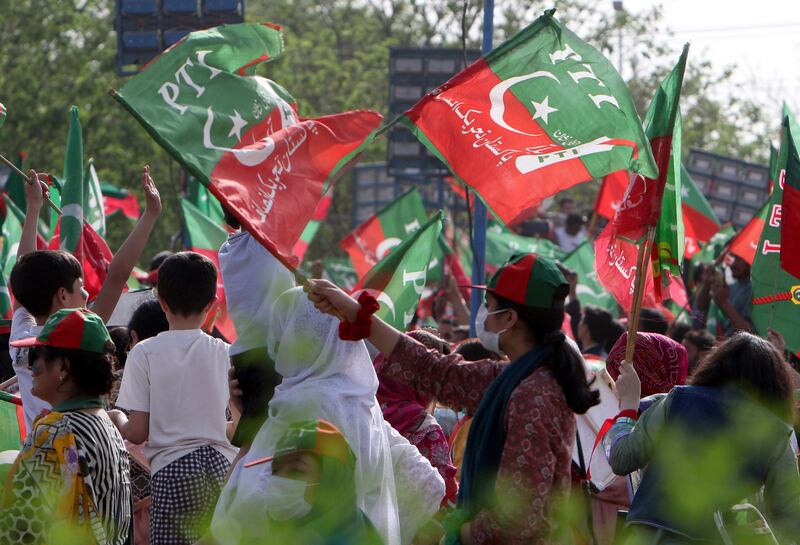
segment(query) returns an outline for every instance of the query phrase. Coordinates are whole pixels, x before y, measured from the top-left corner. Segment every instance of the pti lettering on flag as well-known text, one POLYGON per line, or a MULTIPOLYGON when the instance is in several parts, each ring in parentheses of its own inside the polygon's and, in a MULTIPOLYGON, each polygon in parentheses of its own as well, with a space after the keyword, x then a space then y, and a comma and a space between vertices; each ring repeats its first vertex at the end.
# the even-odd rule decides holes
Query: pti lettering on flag
POLYGON ((204 185, 254 237, 290 269, 298 263, 290 253, 327 188, 345 171, 374 137, 382 116, 376 112, 361 110, 303 120, 298 119, 294 98, 279 85, 254 73, 257 64, 271 60, 282 53, 283 43, 279 27, 269 24, 235 24, 194 32, 151 62, 144 71, 127 82, 114 96, 170 154, 204 185))
POLYGON ((655 178, 657 169, 628 89, 610 62, 598 51, 576 36, 553 17, 551 9, 529 26, 424 97, 403 116, 402 120, 425 146, 449 167, 454 176, 472 188, 501 220, 508 224, 547 197, 571 186, 621 170, 630 170, 655 178))

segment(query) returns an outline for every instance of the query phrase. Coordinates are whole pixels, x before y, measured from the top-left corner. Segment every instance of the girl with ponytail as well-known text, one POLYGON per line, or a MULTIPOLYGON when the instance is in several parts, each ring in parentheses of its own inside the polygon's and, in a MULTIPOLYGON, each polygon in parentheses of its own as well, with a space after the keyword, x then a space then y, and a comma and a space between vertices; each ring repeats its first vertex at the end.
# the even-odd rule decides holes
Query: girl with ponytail
POLYGON ((368 313, 378 305, 363 293, 358 302, 327 281, 313 281, 309 297, 319 309, 343 319, 339 335, 348 339, 366 338, 384 354, 384 373, 414 388, 419 393, 475 413, 467 442, 457 509, 444 519, 447 545, 555 543, 558 539, 555 512, 570 487, 571 450, 576 432, 575 413, 582 413, 599 402, 599 393, 589 386, 580 356, 560 330, 564 317, 564 301, 569 290, 566 280, 554 261, 532 253, 512 257, 484 287, 487 297, 476 318, 477 334, 487 349, 507 355, 511 363, 488 360, 465 363, 459 354, 443 355, 424 346, 368 313))

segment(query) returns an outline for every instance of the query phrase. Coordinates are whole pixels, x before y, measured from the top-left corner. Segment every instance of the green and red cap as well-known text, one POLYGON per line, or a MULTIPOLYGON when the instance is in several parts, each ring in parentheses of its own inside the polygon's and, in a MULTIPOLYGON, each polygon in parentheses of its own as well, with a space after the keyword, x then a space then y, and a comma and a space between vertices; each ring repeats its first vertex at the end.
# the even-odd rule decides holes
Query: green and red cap
POLYGON ((304 421, 291 425, 277 443, 275 455, 248 462, 244 467, 250 467, 273 460, 273 472, 279 465, 282 459, 289 455, 299 453, 308 453, 333 458, 346 465, 354 463, 355 457, 346 439, 338 428, 324 419, 304 421))
POLYGON ((553 260, 533 253, 513 255, 497 270, 486 286, 470 286, 488 291, 503 298, 528 307, 545 308, 552 308, 557 290, 563 286, 568 285, 566 278, 553 260))
POLYGON ((25 347, 48 346, 55 348, 82 350, 102 354, 108 352, 108 345, 111 341, 107 328, 100 317, 87 309, 62 309, 50 316, 38 336, 18 340, 10 343, 11 346, 19 348, 25 347))

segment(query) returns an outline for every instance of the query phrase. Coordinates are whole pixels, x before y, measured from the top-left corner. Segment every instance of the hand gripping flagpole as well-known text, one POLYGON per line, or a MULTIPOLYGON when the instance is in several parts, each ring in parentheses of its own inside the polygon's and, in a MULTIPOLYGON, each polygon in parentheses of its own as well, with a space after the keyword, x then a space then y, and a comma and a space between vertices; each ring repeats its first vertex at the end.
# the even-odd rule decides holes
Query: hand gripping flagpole
MULTIPOLYGON (((32 180, 14 164, 1 154, 0 155, 0 161, 4 162, 8 166, 18 173, 29 184, 33 184, 32 180)), ((47 204, 59 215, 63 214, 62 213, 61 209, 51 201, 48 197, 44 197, 47 204)))
POLYGON ((634 293, 628 320, 628 333, 625 356, 625 361, 632 363, 635 347, 636 337, 638 329, 641 309, 647 275, 647 269, 649 266, 648 257, 655 233, 655 225, 650 225, 646 232, 645 238, 639 245, 636 274, 634 280, 634 293))

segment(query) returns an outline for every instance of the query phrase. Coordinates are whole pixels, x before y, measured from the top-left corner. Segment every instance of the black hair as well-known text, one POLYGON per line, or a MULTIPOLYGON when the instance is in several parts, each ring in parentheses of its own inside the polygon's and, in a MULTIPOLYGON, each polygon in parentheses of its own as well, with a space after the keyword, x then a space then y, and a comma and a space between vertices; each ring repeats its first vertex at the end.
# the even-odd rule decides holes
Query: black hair
POLYGON ((677 342, 681 344, 683 340, 690 331, 691 327, 689 324, 680 322, 675 322, 669 326, 666 335, 677 342))
POLYGON ((54 297, 60 288, 66 289, 69 293, 73 293, 73 286, 76 280, 82 277, 82 268, 80 262, 70 253, 60 250, 42 250, 29 253, 21 257, 11 271, 10 280, 11 291, 18 302, 35 317, 39 317, 49 315, 54 297))
POLYGON ((652 308, 642 308, 640 312, 640 318, 638 332, 655 333, 665 335, 669 327, 669 325, 665 317, 659 310, 652 308))
POLYGON ((793 392, 789 368, 782 355, 769 341, 748 333, 740 331, 714 348, 699 364, 689 381, 692 385, 709 387, 736 386, 750 393, 782 419, 791 421, 793 401, 793 392))
POLYGON ((565 225, 583 225, 585 222, 585 218, 581 214, 577 213, 571 213, 566 216, 565 221, 565 225))
POLYGON ((67 376, 72 379, 80 395, 93 396, 102 396, 108 394, 112 389, 115 379, 113 371, 114 352, 115 348, 113 343, 109 341, 106 346, 106 352, 99 353, 76 349, 69 349, 46 346, 34 347, 31 362, 40 356, 48 363, 60 358, 66 359, 69 363, 69 370, 67 376))
POLYGON ((464 359, 466 361, 472 362, 486 359, 499 360, 501 356, 489 350, 476 338, 470 338, 463 341, 457 346, 454 352, 461 355, 464 359))
POLYGON ((170 251, 161 251, 156 254, 152 259, 150 265, 149 271, 153 271, 158 270, 163 263, 166 259, 174 254, 170 251))
POLYGON ((567 404, 574 413, 583 414, 591 407, 599 404, 599 391, 590 388, 581 356, 573 349, 565 344, 566 338, 561 328, 564 318, 564 301, 569 291, 568 284, 561 284, 555 291, 552 307, 548 308, 526 306, 509 300, 494 293, 492 295, 498 300, 498 308, 514 310, 536 342, 554 347, 553 356, 548 363, 565 396, 567 404))
POLYGON ((683 340, 690 342, 696 346, 700 352, 704 352, 713 348, 716 341, 715 337, 705 330, 692 330, 685 333, 683 340))
POLYGON ((215 265, 207 257, 195 252, 181 252, 168 257, 159 268, 158 293, 172 313, 179 315, 186 316, 200 314, 214 298, 216 294, 217 272, 215 265))
POLYGON ((607 310, 591 305, 587 305, 583 310, 583 322, 588 329, 591 339, 596 343, 602 346, 605 344, 608 337, 612 332, 612 328, 613 316, 607 310))
POLYGON ((575 199, 568 197, 564 197, 559 200, 559 207, 563 207, 565 204, 570 203, 575 203, 575 199))
POLYGON ((114 326, 108 328, 109 335, 111 338, 115 348, 114 352, 118 364, 122 367, 124 367, 126 362, 128 348, 131 340, 128 328, 124 326, 114 326))
POLYGON ((139 341, 156 336, 160 333, 169 329, 169 324, 165 314, 158 301, 153 299, 145 301, 138 306, 134 311, 129 321, 127 329, 131 332, 135 331, 139 341))
POLYGON ((606 353, 610 353, 617 341, 623 334, 627 330, 618 320, 613 320, 609 325, 609 331, 608 336, 603 347, 606 353))

